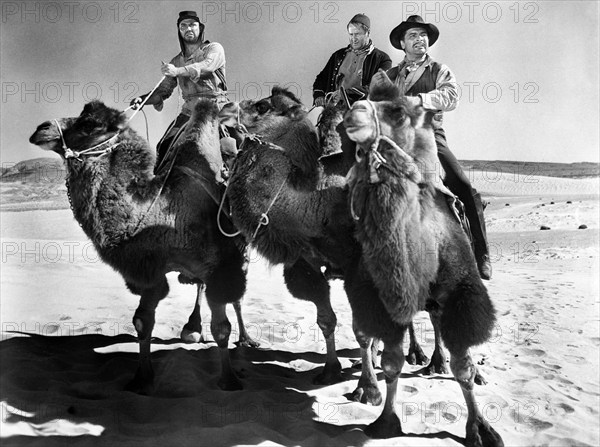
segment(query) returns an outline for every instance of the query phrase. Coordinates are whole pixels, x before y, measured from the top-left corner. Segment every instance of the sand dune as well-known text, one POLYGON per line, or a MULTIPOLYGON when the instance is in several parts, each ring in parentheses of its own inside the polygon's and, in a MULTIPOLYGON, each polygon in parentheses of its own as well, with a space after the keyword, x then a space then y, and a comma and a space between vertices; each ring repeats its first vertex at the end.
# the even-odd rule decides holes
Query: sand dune
MULTIPOLYGON (((138 302, 126 289, 119 275, 100 262, 68 210, 1 212, 2 270, 2 327, 0 388, 2 445, 105 445, 109 446, 222 445, 341 445, 456 446, 464 442, 466 409, 459 387, 450 375, 422 376, 418 366, 406 365, 400 383, 397 403, 406 436, 387 440, 371 440, 361 431, 382 409, 348 401, 346 395, 354 390, 360 372, 351 365, 360 356, 351 329, 351 313, 340 281, 332 281, 332 302, 338 317, 337 344, 346 382, 320 388, 311 383, 324 360, 325 348, 312 305, 292 299, 283 284, 280 266, 271 267, 258 257, 253 258, 244 310, 250 335, 262 343, 260 349, 236 348, 231 340, 234 366, 243 378, 244 391, 223 392, 216 385, 219 366, 216 344, 211 341, 208 308, 202 309, 208 343, 191 345, 178 342, 179 331, 193 306, 195 287, 177 284, 176 274, 168 274, 172 293, 158 306, 153 359, 158 391, 151 398, 122 391, 136 369, 137 350, 131 318, 138 302)), ((598 178, 579 180, 535 177, 520 182, 506 172, 491 181, 488 174, 471 173, 474 184, 490 203, 486 211, 495 277, 487 285, 498 310, 498 324, 493 340, 472 350, 488 383, 475 389, 483 412, 509 446, 600 445, 598 422, 600 390, 598 349, 600 345, 598 278, 598 178)), ((429 355, 433 346, 433 330, 426 314, 418 314, 417 335, 429 355)), ((383 375, 379 370, 380 388, 384 391, 383 375)))

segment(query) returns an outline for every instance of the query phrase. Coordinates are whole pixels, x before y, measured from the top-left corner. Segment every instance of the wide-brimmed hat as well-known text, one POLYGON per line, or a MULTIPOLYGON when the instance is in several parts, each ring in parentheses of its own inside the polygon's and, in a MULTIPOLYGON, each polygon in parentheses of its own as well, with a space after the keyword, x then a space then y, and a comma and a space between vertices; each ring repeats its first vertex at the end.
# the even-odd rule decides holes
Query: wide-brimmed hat
POLYGON ((439 29, 434 25, 429 23, 425 23, 420 15, 412 15, 393 29, 390 34, 390 41, 395 48, 402 49, 401 42, 406 31, 412 28, 420 27, 426 29, 429 39, 429 46, 432 46, 437 40, 439 36, 439 29))

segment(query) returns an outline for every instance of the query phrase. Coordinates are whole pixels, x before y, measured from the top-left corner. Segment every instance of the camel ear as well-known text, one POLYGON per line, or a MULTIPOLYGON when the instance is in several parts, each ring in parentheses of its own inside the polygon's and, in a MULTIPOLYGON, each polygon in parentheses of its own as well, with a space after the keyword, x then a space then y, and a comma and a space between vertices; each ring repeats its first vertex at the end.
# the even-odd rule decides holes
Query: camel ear
POLYGON ((230 127, 232 127, 238 124, 237 119, 239 115, 239 105, 233 101, 229 103, 225 104, 219 113, 219 120, 220 124, 230 127))
POLYGON ((291 120, 298 120, 304 118, 306 115, 306 113, 302 106, 303 105, 296 105, 292 107, 291 107, 288 112, 287 114, 291 120))
POLYGON ((113 131, 118 132, 124 129, 128 122, 128 118, 124 112, 120 112, 116 110, 110 109, 115 112, 111 118, 107 127, 107 130, 112 132, 113 131))
POLYGON ((423 121, 426 117, 425 110, 420 103, 421 102, 420 98, 416 97, 407 96, 402 98, 402 102, 406 110, 407 115, 411 118, 411 125, 416 128, 417 127, 421 127, 423 121))
POLYGON ((393 101, 400 97, 400 90, 391 80, 387 75, 386 72, 380 69, 379 72, 374 75, 370 85, 369 95, 368 98, 373 101, 382 101, 386 100, 393 101))

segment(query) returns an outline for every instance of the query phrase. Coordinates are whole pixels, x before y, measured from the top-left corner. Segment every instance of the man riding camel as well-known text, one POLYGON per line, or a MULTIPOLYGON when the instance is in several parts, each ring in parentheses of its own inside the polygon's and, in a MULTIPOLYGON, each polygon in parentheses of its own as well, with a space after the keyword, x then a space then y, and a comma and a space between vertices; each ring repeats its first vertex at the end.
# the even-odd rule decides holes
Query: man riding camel
POLYGON ((429 49, 439 38, 439 30, 434 24, 425 23, 419 15, 412 15, 392 30, 390 40, 394 47, 405 52, 405 57, 399 64, 386 72, 380 71, 373 76, 371 84, 389 82, 388 77, 400 90, 403 95, 414 97, 425 110, 436 112, 433 121, 434 133, 440 162, 445 172, 444 182, 448 187, 464 204, 474 243, 475 256, 480 274, 483 279, 490 279, 492 273, 482 204, 480 195, 472 186, 456 158, 449 149, 442 124, 443 112, 454 110, 457 106, 459 96, 455 76, 446 65, 436 62, 427 54, 429 49))
MULTIPOLYGON (((169 98, 176 86, 180 87, 184 101, 181 112, 171 124, 157 146, 157 159, 156 166, 159 166, 168 149, 181 132, 185 124, 189 120, 195 105, 201 98, 213 100, 221 108, 228 102, 225 69, 225 54, 223 46, 216 42, 204 41, 204 34, 205 25, 201 23, 196 11, 181 11, 177 20, 178 38, 181 50, 169 63, 162 63, 161 71, 165 78, 152 94, 145 102, 154 106, 156 110, 161 111, 163 107, 163 101, 169 98)), ((149 94, 131 100, 131 106, 138 107, 149 94)))
POLYGON ((323 69, 317 76, 313 85, 313 97, 315 106, 324 106, 327 100, 336 103, 344 98, 339 97, 339 88, 343 87, 347 92, 350 102, 366 98, 372 76, 380 69, 386 70, 391 67, 391 59, 386 53, 376 48, 370 37, 371 21, 365 14, 355 14, 347 25, 349 45, 334 52, 323 69))

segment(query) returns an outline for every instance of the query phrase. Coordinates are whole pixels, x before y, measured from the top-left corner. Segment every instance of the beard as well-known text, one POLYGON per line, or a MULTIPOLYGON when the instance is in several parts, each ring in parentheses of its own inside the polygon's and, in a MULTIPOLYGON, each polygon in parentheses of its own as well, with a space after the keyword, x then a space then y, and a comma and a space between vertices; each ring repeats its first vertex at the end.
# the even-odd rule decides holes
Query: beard
POLYGON ((191 44, 195 43, 199 40, 199 36, 198 36, 193 33, 187 33, 182 36, 182 38, 185 43, 189 43, 191 44))

